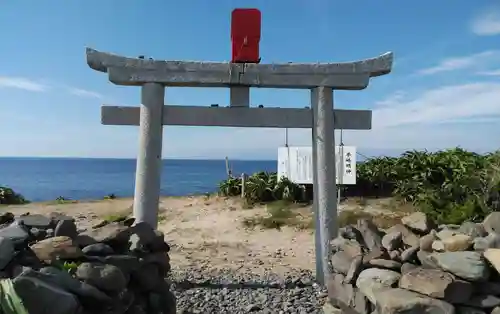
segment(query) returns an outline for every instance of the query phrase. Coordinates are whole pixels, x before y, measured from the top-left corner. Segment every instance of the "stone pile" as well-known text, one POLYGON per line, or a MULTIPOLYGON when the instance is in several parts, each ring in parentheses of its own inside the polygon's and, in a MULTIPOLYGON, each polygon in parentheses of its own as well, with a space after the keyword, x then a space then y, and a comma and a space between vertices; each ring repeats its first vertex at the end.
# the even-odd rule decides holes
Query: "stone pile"
POLYGON ((415 213, 403 218, 402 223, 394 226, 387 230, 380 230, 368 219, 359 219, 356 224, 341 229, 338 237, 331 242, 332 254, 330 260, 333 274, 328 284, 329 304, 342 309, 342 313, 409 314, 431 313, 436 314, 500 314, 500 212, 493 212, 481 223, 466 222, 461 225, 437 225, 423 213, 415 213))
POLYGON ((16 217, 11 213, 0 214, 0 279, 10 278, 17 294, 30 314, 85 314, 89 313, 130 314, 153 313, 158 314, 176 314, 175 296, 170 291, 170 284, 164 280, 170 269, 169 246, 164 241, 164 235, 145 223, 134 224, 134 218, 111 222, 105 221, 86 230, 78 230, 73 218, 57 213, 46 216, 35 214, 16 217))

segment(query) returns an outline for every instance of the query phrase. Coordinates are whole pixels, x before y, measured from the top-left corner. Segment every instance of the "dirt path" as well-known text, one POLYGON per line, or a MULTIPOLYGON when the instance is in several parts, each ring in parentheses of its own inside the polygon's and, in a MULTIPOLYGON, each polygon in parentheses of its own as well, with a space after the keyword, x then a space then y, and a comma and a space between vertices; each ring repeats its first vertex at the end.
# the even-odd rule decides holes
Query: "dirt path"
MULTIPOLYGON (((174 269, 189 266, 210 269, 228 268, 258 273, 271 269, 275 273, 284 273, 290 268, 314 270, 314 236, 312 230, 297 230, 291 227, 284 227, 280 229, 245 228, 242 222, 245 218, 266 214, 265 206, 244 209, 239 199, 197 196, 193 197, 172 198, 166 197, 162 199, 160 204, 159 229, 165 233, 166 240, 171 246, 171 258, 174 269)), ((57 204, 37 203, 18 206, 9 206, 5 209, 20 214, 25 212, 47 214, 54 211, 66 213, 76 218, 79 226, 87 228, 95 224, 104 218, 122 213, 130 213, 132 204, 132 199, 119 199, 98 201, 57 204)), ((342 206, 340 210, 359 209, 359 204, 347 204, 342 206)), ((381 207, 370 206, 364 208, 376 212, 387 211, 381 207)), ((310 213, 312 208, 307 207, 300 210, 310 213)))

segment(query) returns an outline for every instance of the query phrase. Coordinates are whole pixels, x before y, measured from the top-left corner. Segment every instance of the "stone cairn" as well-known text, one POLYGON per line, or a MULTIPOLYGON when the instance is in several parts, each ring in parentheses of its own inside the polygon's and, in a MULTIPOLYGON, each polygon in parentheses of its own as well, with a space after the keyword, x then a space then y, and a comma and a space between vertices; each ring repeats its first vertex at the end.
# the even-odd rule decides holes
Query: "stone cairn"
MULTIPOLYGON (((359 219, 356 224, 345 227, 340 230, 339 237, 331 241, 332 254, 330 260, 333 273, 328 285, 330 305, 341 309, 341 313, 403 314, 420 314, 424 313, 441 314, 500 314, 500 212, 493 212, 481 223, 466 222, 461 225, 437 225, 423 213, 418 212, 403 218, 401 224, 396 225, 385 231, 379 229, 368 219, 359 219)), ((332 306, 331 313, 337 313, 332 306)))
POLYGON ((169 247, 164 241, 164 235, 144 222, 133 225, 134 218, 111 222, 105 221, 86 230, 78 230, 74 218, 57 213, 46 216, 35 214, 16 217, 11 213, 0 214, 0 274, 2 278, 11 278, 14 289, 30 314, 77 314, 98 313, 121 314, 125 313, 134 314, 152 313, 157 314, 174 314, 176 310, 175 298, 170 289, 170 284, 163 279, 170 270, 169 247))

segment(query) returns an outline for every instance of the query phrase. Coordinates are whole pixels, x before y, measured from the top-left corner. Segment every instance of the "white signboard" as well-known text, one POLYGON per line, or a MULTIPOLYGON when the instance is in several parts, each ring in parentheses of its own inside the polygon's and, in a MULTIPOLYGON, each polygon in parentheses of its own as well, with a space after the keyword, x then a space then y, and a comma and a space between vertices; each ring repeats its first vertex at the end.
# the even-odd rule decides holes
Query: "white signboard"
MULTIPOLYGON (((312 147, 280 147, 278 150, 278 177, 284 176, 293 182, 299 184, 313 184, 312 155, 312 147)), ((336 156, 336 164, 337 184, 342 185, 352 185, 356 184, 356 147, 352 146, 335 146, 336 156)))

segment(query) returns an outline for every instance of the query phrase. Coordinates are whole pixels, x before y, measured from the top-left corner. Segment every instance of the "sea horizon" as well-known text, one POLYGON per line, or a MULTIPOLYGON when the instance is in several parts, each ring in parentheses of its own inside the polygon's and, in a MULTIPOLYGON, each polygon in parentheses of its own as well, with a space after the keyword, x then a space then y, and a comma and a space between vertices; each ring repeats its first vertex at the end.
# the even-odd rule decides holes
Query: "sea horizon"
MULTIPOLYGON (((27 199, 34 202, 52 201, 60 197, 73 200, 91 200, 102 199, 108 195, 113 194, 119 197, 130 197, 134 195, 135 184, 136 158, 97 158, 75 157, 0 157, 0 186, 6 186, 21 194, 27 199)), ((225 159, 162 159, 161 189, 159 193, 163 196, 185 196, 216 192, 221 181, 227 178, 225 159)), ((250 174, 261 171, 277 171, 277 160, 229 160, 229 165, 233 174, 250 174)))

